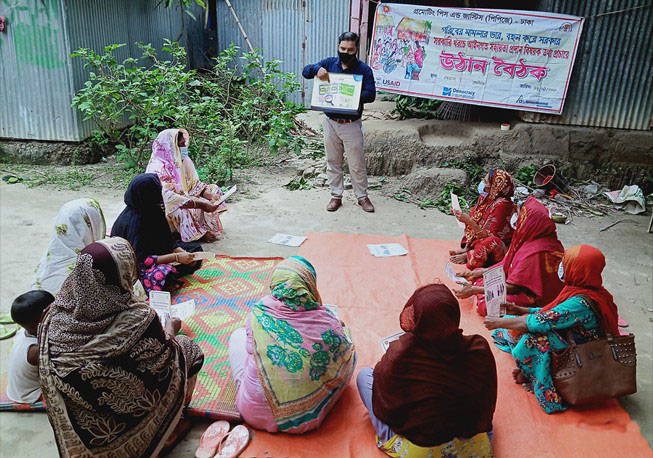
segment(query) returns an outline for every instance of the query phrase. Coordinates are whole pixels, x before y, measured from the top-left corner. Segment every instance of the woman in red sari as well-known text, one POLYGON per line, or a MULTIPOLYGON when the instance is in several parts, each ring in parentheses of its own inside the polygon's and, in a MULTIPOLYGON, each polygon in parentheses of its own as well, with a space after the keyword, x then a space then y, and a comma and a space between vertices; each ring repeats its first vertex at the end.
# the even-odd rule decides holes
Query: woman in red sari
POLYGON ((502 260, 512 239, 514 231, 510 224, 511 217, 516 212, 516 208, 511 199, 514 193, 514 187, 511 177, 505 170, 490 170, 483 180, 483 185, 479 187, 480 195, 476 204, 468 214, 458 211, 452 211, 457 219, 465 224, 465 234, 461 242, 461 250, 450 252, 452 262, 462 264, 466 262, 467 268, 471 270, 494 265, 502 260))
MULTIPOLYGON (((549 216, 547 208, 533 197, 529 197, 521 207, 511 245, 502 262, 505 273, 507 292, 507 301, 521 306, 542 307, 552 302, 561 290, 563 285, 557 274, 564 250, 557 236, 555 224, 549 216)), ((482 268, 458 274, 475 283, 469 283, 454 293, 461 300, 477 294, 477 312, 484 317, 486 312, 482 275, 488 268, 482 268)))

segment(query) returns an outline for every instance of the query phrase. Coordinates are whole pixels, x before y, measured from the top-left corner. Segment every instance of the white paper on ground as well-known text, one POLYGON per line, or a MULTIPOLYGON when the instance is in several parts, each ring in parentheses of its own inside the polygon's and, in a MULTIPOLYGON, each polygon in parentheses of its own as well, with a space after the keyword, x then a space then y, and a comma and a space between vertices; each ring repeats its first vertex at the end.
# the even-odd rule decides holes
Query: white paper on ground
MULTIPOLYGON (((451 205, 453 210, 457 211, 462 212, 460 205, 458 196, 452 192, 451 193, 451 205)), ((465 224, 460 221, 456 218, 457 223, 459 227, 464 228, 465 228, 465 224)))
POLYGON ((387 351, 391 343, 392 342, 399 339, 405 332, 403 332, 403 331, 396 334, 389 336, 381 340, 381 345, 385 353, 387 351))
POLYGON ((170 293, 166 291, 157 291, 151 290, 149 296, 150 306, 154 309, 158 316, 163 326, 166 322, 170 317, 172 313, 171 306, 170 293))
POLYGON ((330 304, 323 304, 324 307, 332 314, 337 318, 339 319, 338 306, 330 304))
POLYGON ((505 274, 503 266, 498 266, 485 272, 483 276, 484 288, 484 292, 486 303, 487 316, 494 317, 499 317, 500 315, 501 305, 506 302, 506 289, 505 274))
POLYGON ((401 244, 395 243, 389 244, 368 244, 367 246, 371 254, 376 257, 380 257, 401 256, 408 254, 408 252, 401 244))
POLYGON ((194 260, 207 260, 214 259, 216 255, 215 253, 209 252, 195 252, 194 255, 194 260))
POLYGON ((223 202, 233 194, 237 191, 237 185, 235 185, 231 188, 225 193, 223 195, 217 202, 215 202, 216 205, 220 205, 223 202))
POLYGON ((457 283, 460 282, 466 282, 466 279, 462 277, 457 276, 455 271, 450 261, 449 260, 445 266, 445 274, 453 281, 457 283))
POLYGON ((175 304, 171 305, 171 316, 184 320, 189 317, 195 313, 195 303, 194 299, 190 299, 190 300, 175 304))
POLYGON ((308 238, 301 236, 296 236, 285 234, 278 233, 268 240, 269 243, 277 244, 287 246, 294 247, 298 247, 308 238))

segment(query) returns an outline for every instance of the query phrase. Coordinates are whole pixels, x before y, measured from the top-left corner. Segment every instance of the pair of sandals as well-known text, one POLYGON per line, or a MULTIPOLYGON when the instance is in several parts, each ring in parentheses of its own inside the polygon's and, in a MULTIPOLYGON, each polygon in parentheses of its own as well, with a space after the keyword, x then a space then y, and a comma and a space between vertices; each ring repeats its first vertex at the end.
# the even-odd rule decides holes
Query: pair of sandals
POLYGON ((249 443, 250 437, 249 429, 243 425, 237 425, 230 432, 230 424, 226 421, 216 421, 210 425, 202 435, 200 441, 200 445, 195 454, 195 458, 236 458, 242 453, 249 443))
POLYGON ((18 329, 18 324, 17 326, 8 313, 2 313, 0 316, 0 340, 4 340, 14 336, 18 329))

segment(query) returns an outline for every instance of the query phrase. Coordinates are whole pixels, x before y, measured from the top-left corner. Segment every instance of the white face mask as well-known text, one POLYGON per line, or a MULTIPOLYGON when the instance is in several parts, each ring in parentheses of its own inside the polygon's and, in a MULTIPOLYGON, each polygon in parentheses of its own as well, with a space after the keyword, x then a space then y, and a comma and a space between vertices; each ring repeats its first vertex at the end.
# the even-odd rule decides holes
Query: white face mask
POLYGON ((478 193, 482 196, 488 196, 486 195, 489 193, 485 192, 485 186, 486 188, 485 182, 483 179, 479 184, 477 188, 478 193))
POLYGON ((518 218, 518 214, 516 213, 514 213, 511 218, 510 222, 510 226, 514 229, 516 229, 516 225, 518 218))
POLYGON ((188 151, 188 147, 179 147, 180 152, 182 157, 182 159, 187 158, 189 155, 188 151))
POLYGON ((561 262, 559 266, 558 272, 558 276, 560 280, 564 282, 564 272, 563 263, 561 262))

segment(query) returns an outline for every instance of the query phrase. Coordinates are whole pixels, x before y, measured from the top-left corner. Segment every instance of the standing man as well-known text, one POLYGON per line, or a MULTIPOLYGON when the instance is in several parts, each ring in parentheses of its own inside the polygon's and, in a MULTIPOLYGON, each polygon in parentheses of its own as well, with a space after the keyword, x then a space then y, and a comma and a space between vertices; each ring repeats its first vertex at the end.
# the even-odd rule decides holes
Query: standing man
POLYGON ((338 38, 338 57, 327 58, 315 64, 307 65, 303 71, 303 78, 311 79, 317 76, 320 80, 329 81, 329 72, 362 75, 363 77, 359 108, 356 114, 332 113, 325 109, 324 130, 324 140, 327 159, 327 174, 331 195, 331 199, 327 207, 327 211, 334 212, 341 206, 344 189, 343 159, 346 152, 354 192, 358 200, 358 204, 367 212, 374 212, 374 207, 369 198, 367 192, 368 185, 366 167, 363 149, 363 138, 361 117, 364 103, 370 103, 375 100, 376 92, 372 69, 356 57, 359 46, 359 36, 352 32, 345 32, 338 38))

